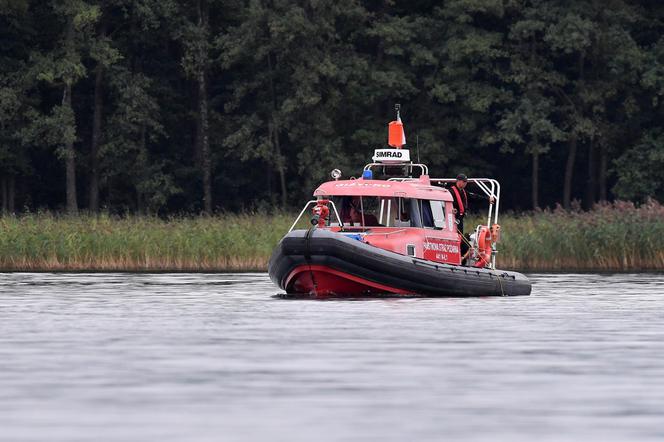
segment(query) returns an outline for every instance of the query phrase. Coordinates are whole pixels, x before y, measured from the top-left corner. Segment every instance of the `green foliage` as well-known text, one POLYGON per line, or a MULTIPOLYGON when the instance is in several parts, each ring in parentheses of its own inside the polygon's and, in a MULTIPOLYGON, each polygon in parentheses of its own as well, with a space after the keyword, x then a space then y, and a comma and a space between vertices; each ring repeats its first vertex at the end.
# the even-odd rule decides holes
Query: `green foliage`
POLYGON ((629 149, 613 162, 618 179, 613 191, 618 197, 638 201, 645 201, 652 197, 664 201, 664 131, 657 130, 648 133, 633 147, 629 149))
POLYGON ((70 106, 55 105, 52 109, 50 114, 45 115, 33 110, 29 111, 27 116, 32 122, 23 133, 24 139, 31 144, 38 144, 45 147, 56 147, 56 155, 62 160, 65 155, 63 148, 65 143, 76 141, 75 115, 70 106))
POLYGON ((0 16, 11 16, 23 14, 27 11, 29 5, 27 0, 0 0, 0 16))
POLYGON ((213 206, 221 210, 300 205, 333 168, 341 168, 345 176, 357 175, 375 148, 385 146, 386 124, 393 116, 393 104, 400 101, 408 140, 414 159, 419 156, 436 175, 475 174, 495 176, 504 184, 506 208, 530 208, 531 187, 540 191, 540 206, 554 206, 561 198, 562 182, 569 181, 571 199, 589 195, 588 208, 597 199, 662 197, 659 156, 664 86, 664 6, 658 2, 629 2, 625 0, 450 0, 446 1, 276 0, 51 0, 39 2, 4 0, 0 3, 0 172, 17 179, 16 206, 61 208, 65 177, 60 162, 74 156, 79 194, 98 177, 100 204, 112 212, 199 213, 202 207, 202 170, 212 170, 213 206), (209 168, 203 168, 201 102, 208 111, 209 168), (62 95, 71 88, 71 106, 62 95))
POLYGON ((153 158, 148 149, 149 145, 157 142, 165 135, 164 128, 160 121, 159 107, 151 92, 152 85, 150 80, 142 74, 132 74, 119 67, 111 71, 112 78, 111 85, 116 96, 116 105, 108 118, 108 128, 105 140, 100 149, 100 154, 104 180, 110 183, 115 182, 130 183, 146 201, 146 208, 148 212, 154 213, 164 206, 170 196, 180 192, 170 175, 163 172, 165 161, 153 158))
POLYGON ((114 47, 111 39, 105 36, 101 36, 91 41, 89 51, 90 57, 96 62, 107 68, 108 68, 122 60, 124 57, 118 49, 114 47))
POLYGON ((515 109, 506 111, 498 124, 500 131, 499 136, 503 142, 502 150, 513 153, 515 145, 524 145, 527 153, 546 154, 550 149, 551 145, 566 139, 566 134, 555 124, 555 107, 549 99, 539 96, 534 100, 524 94, 515 109))
POLYGON ((0 173, 12 176, 30 172, 29 161, 26 155, 26 139, 23 131, 29 120, 30 114, 34 112, 34 100, 26 92, 29 83, 25 80, 26 73, 27 43, 17 38, 25 31, 23 22, 26 16, 28 4, 22 1, 11 1, 0 8, 0 40, 4 42, 0 48, 0 173))

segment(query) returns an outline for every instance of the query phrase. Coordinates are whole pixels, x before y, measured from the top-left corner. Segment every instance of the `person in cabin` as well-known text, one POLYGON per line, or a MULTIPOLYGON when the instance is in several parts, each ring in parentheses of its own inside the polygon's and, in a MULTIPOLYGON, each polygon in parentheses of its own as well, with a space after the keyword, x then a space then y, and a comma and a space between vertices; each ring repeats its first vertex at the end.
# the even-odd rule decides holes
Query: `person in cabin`
POLYGON ((348 225, 352 226, 356 224, 367 226, 378 226, 380 225, 377 218, 373 214, 367 213, 363 214, 361 210, 362 206, 359 195, 352 197, 344 197, 342 204, 342 208, 340 216, 344 225, 348 225))
POLYGON ((343 225, 352 225, 351 215, 350 215, 352 199, 353 198, 345 196, 341 197, 340 204, 340 210, 339 214, 341 221, 343 225))

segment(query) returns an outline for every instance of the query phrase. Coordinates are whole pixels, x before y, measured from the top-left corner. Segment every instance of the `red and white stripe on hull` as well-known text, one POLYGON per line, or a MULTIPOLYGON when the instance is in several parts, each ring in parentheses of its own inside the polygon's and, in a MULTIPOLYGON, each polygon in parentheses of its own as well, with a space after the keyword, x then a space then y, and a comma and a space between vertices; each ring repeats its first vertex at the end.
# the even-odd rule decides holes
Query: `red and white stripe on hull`
POLYGON ((308 294, 318 296, 342 295, 355 296, 361 296, 371 294, 412 294, 412 292, 405 290, 378 283, 325 266, 321 265, 301 265, 292 270, 286 280, 285 288, 288 293, 297 293, 308 294))

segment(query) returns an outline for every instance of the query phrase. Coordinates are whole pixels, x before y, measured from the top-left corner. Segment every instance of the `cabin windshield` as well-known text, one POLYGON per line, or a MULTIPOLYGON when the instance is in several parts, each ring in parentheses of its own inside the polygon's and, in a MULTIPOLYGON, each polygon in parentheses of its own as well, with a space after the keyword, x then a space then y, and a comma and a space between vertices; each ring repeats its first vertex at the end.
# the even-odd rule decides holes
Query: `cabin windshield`
POLYGON ((385 226, 380 221, 383 215, 381 206, 382 202, 381 198, 373 196, 341 196, 331 198, 339 211, 339 215, 344 226, 364 226, 368 227, 375 226, 385 226))
MULTIPOLYGON (((440 201, 398 197, 356 196, 339 196, 331 198, 338 210, 341 221, 345 227, 408 227, 439 229, 446 229, 446 218, 444 202, 440 201)), ((338 223, 332 223, 333 226, 338 226, 338 223)))

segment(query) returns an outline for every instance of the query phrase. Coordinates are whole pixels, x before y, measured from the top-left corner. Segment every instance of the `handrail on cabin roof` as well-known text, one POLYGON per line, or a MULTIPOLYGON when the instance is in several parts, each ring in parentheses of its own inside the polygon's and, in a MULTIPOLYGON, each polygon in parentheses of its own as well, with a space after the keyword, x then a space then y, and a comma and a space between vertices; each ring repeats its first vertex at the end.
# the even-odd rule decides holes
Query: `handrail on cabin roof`
POLYGON ((377 163, 369 163, 365 165, 363 170, 371 170, 372 167, 380 166, 383 167, 388 167, 405 166, 411 168, 411 175, 413 167, 419 167, 422 171, 422 175, 428 175, 429 173, 428 167, 424 164, 418 163, 389 163, 385 162, 377 163))

